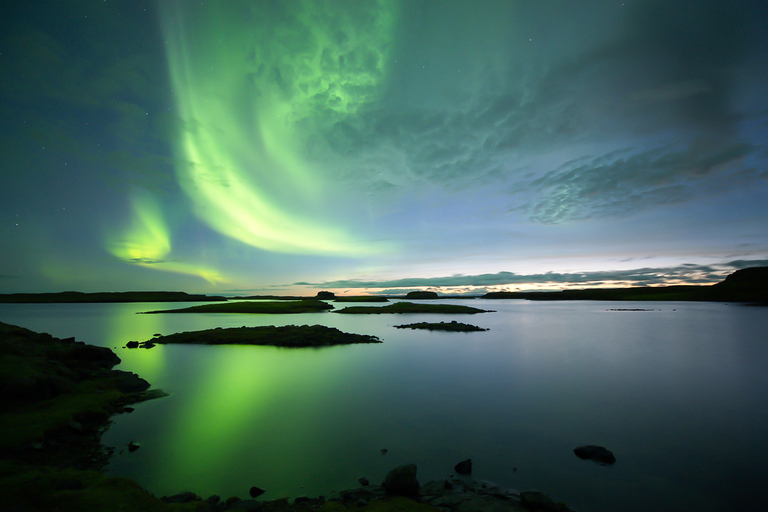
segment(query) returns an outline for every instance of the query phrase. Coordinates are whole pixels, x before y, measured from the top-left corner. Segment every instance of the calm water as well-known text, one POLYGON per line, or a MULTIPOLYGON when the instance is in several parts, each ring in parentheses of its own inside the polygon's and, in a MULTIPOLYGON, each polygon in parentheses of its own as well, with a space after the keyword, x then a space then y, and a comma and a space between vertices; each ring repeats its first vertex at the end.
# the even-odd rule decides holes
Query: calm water
POLYGON ((475 477, 520 490, 539 489, 581 511, 759 510, 765 505, 768 476, 768 309, 712 303, 539 302, 467 300, 458 302, 498 312, 471 316, 405 315, 346 316, 328 313, 297 315, 135 315, 137 311, 165 308, 163 304, 0 305, 0 321, 114 348, 123 361, 119 368, 134 371, 172 396, 138 405, 135 412, 118 416, 103 440, 120 451, 131 440, 142 444, 137 452, 116 454, 109 469, 114 474, 132 477, 158 496, 192 489, 200 495, 246 496, 252 484, 268 490, 262 498, 327 494, 332 490, 356 487, 361 475, 379 483, 392 466, 412 462, 418 464, 421 482, 446 476, 457 461, 472 457, 475 477), (307 349, 223 346, 159 346, 150 350, 121 349, 128 340, 146 340, 154 335, 221 326, 319 324, 381 337, 383 344, 307 349), (477 333, 444 333, 393 329, 399 323, 455 319, 492 329, 477 333), (618 463, 608 468, 575 458, 572 449, 581 444, 603 444, 615 453, 618 463), (646 308, 654 311, 608 311, 613 308, 646 308))

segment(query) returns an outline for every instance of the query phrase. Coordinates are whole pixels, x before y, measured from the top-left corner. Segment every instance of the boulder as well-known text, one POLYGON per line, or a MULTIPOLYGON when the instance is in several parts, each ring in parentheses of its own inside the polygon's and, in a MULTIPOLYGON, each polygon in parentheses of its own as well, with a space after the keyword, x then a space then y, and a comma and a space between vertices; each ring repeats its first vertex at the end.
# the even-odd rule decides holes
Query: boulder
POLYGON ((255 486, 252 486, 249 491, 250 497, 255 498, 265 493, 266 492, 265 490, 255 486))
POLYGON ((612 465, 616 460, 612 452, 601 446, 593 445, 585 445, 574 448, 574 452, 578 458, 590 460, 602 465, 612 465))
POLYGON ((525 491, 520 493, 520 501, 523 506, 529 510, 534 511, 553 512, 557 512, 559 507, 557 505, 549 496, 544 493, 537 491, 525 491))
POLYGON ((382 485, 386 492, 391 495, 410 496, 418 496, 419 492, 419 483, 416 478, 417 468, 416 464, 409 464, 407 465, 399 466, 389 471, 382 485))
POLYGON ((472 462, 471 458, 466 460, 462 461, 455 465, 454 469, 458 475, 470 475, 472 471, 472 462))

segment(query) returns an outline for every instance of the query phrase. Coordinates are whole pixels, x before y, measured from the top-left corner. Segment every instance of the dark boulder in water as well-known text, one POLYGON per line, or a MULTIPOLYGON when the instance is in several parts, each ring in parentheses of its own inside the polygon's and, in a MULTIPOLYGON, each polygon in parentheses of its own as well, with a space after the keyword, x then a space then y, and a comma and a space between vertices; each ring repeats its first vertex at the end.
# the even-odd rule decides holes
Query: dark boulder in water
POLYGON ((417 468, 416 464, 410 464, 399 466, 389 471, 382 486, 388 494, 404 496, 418 496, 419 492, 419 483, 416 478, 417 468))
POLYGON ((250 488, 249 493, 252 498, 255 498, 265 493, 266 492, 265 490, 255 486, 254 486, 250 488))
POLYGON ((597 463, 603 465, 611 465, 615 463, 616 459, 612 452, 601 446, 591 445, 586 445, 584 446, 580 446, 574 449, 576 456, 582 459, 588 460, 592 460, 597 463))
POLYGON ((455 465, 454 469, 458 475, 470 475, 472 472, 472 462, 470 458, 466 460, 462 461, 455 465))

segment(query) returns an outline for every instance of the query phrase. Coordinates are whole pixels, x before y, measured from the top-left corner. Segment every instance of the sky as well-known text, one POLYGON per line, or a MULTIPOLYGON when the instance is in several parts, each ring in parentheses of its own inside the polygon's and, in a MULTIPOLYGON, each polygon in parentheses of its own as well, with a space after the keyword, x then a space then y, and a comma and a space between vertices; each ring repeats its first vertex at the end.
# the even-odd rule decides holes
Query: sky
POLYGON ((484 291, 713 283, 739 268, 768 264, 768 7, 763 1, 531 1, 369 0, 265 1, 11 0, 0 6, 0 292, 167 290, 222 294, 400 293, 420 288, 458 294, 484 291))

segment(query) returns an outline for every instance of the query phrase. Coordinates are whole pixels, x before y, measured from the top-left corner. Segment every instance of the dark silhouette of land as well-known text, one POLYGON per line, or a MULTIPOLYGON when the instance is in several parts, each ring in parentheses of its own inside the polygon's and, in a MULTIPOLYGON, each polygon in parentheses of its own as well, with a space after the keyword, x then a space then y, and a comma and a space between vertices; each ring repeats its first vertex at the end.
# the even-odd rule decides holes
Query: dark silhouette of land
POLYGON ((416 304, 409 302, 398 302, 387 306, 353 306, 338 310, 333 311, 334 313, 349 314, 393 314, 416 313, 466 314, 472 314, 490 312, 490 311, 472 307, 459 305, 431 304, 416 304))
POLYGON ((449 322, 424 322, 399 325, 394 326, 395 328, 402 329, 411 329, 434 330, 452 332, 474 332, 487 331, 488 329, 483 328, 470 324, 462 323, 455 321, 449 322))
POLYGON ((271 326, 245 327, 233 328, 221 328, 184 332, 154 338, 148 342, 159 344, 193 344, 222 345, 227 344, 272 346, 285 347, 317 347, 366 343, 382 343, 376 336, 347 333, 335 328, 319 325, 290 325, 281 327, 271 326))
POLYGON ((692 285, 657 287, 639 287, 550 291, 508 292, 493 292, 485 294, 482 298, 491 299, 561 300, 639 301, 699 301, 768 303, 768 267, 753 267, 736 271, 728 276, 722 282, 706 286, 692 285))
POLYGON ((269 301, 265 302, 253 301, 229 302, 218 304, 209 304, 178 309, 149 311, 143 313, 145 314, 172 313, 243 313, 280 314, 311 313, 322 312, 333 309, 333 306, 319 300, 310 299, 295 301, 269 301))

